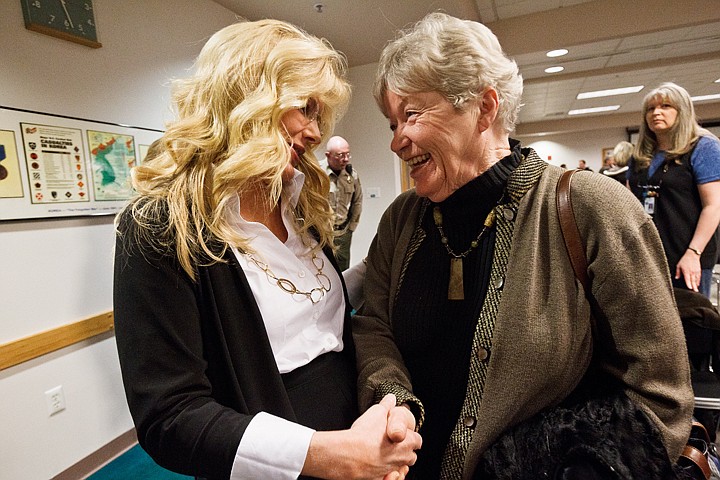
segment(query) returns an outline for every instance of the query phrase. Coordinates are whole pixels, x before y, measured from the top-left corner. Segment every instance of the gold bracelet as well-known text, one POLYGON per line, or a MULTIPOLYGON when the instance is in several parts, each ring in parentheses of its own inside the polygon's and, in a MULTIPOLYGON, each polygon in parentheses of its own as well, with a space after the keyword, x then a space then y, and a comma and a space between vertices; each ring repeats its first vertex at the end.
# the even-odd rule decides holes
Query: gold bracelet
POLYGON ((686 249, 693 252, 699 256, 701 256, 702 253, 703 252, 693 247, 690 246, 686 249))

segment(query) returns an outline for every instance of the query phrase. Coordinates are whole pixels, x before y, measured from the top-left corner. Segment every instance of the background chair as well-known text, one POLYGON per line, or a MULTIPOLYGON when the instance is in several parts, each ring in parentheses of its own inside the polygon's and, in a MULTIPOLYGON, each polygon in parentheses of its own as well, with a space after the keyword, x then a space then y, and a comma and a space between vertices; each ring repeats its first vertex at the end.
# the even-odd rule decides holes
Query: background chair
POLYGON ((710 300, 701 294, 690 290, 674 288, 676 301, 683 324, 691 369, 692 384, 695 397, 695 416, 707 429, 711 442, 715 442, 718 429, 720 425, 720 330, 720 314, 710 300))

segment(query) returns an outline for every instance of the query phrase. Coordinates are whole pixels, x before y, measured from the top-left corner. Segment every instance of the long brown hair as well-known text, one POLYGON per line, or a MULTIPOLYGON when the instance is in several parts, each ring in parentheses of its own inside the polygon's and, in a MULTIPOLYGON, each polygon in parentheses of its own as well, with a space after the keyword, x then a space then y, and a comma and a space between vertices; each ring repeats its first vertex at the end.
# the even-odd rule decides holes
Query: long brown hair
POLYGON ((647 123, 647 115, 649 104, 654 101, 659 101, 670 105, 677 110, 677 117, 674 124, 670 128, 671 147, 666 151, 666 157, 669 161, 677 159, 692 149, 700 136, 713 134, 699 126, 696 118, 693 103, 689 94, 685 89, 671 82, 667 82, 650 91, 645 97, 642 106, 642 121, 640 127, 638 141, 634 151, 635 167, 640 168, 647 166, 650 162, 658 149, 658 141, 655 133, 651 131, 647 123))

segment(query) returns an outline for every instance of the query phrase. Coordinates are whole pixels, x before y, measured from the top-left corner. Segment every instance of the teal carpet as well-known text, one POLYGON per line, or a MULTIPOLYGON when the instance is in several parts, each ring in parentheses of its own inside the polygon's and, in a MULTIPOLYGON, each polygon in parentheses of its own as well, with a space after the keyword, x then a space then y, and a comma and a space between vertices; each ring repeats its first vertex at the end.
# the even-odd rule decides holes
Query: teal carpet
POLYGON ((88 480, 175 480, 190 479, 194 477, 182 475, 166 470, 155 463, 145 452, 139 445, 136 445, 89 477, 88 480))

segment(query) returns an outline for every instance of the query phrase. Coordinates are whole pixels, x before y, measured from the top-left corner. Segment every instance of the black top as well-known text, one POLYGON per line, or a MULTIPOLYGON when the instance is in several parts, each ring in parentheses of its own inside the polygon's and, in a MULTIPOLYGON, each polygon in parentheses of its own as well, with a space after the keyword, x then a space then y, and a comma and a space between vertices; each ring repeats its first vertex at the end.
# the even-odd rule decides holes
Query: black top
MULTIPOLYGON (((676 159, 668 158, 648 179, 648 168, 636 172, 632 167, 628 171, 628 177, 632 191, 643 203, 648 191, 656 192, 654 212, 652 216, 661 238, 672 277, 677 265, 689 246, 696 228, 702 208, 702 204, 690 160, 695 147, 676 159)), ((706 245, 700 258, 702 269, 712 269, 717 259, 717 239, 715 234, 706 245)), ((687 288, 684 279, 680 279, 675 285, 687 288)))

